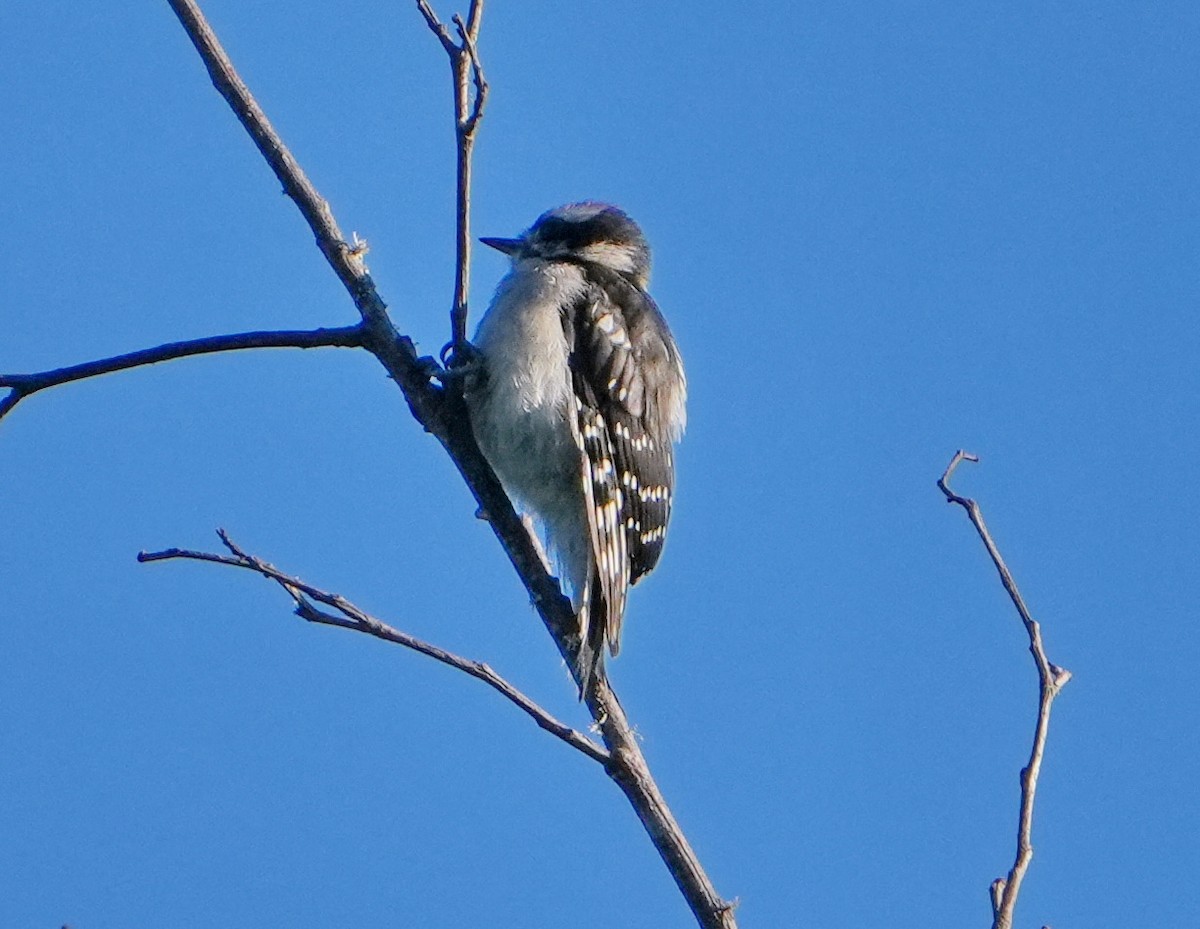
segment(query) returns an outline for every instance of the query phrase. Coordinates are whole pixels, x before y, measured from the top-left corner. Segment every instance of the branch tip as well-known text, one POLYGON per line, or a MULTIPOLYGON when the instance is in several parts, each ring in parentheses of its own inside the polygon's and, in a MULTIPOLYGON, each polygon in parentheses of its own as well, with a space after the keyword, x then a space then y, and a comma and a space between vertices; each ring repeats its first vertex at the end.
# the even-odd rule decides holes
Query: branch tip
POLYGON ((1006 881, 1003 877, 997 877, 991 884, 989 890, 992 907, 994 916, 999 913, 1002 903, 1006 881))
POLYGON ((1050 663, 1046 656, 1040 626, 1033 618, 984 521, 980 507, 975 500, 959 496, 949 488, 948 482, 956 467, 963 461, 978 462, 979 457, 959 448, 937 483, 947 501, 962 506, 985 547, 1023 624, 1038 673, 1039 697, 1033 740, 1028 762, 1020 771, 1020 803, 1015 860, 1006 878, 999 878, 990 885, 993 910, 993 929, 1010 929, 1021 885, 1033 856, 1032 829, 1035 796, 1048 733, 1051 705, 1062 686, 1070 679, 1070 672, 1050 663))
POLYGON ((959 448, 938 480, 937 485, 950 503, 959 503, 965 506, 972 502, 955 494, 948 486, 949 479, 960 464, 964 461, 976 463, 980 461, 979 456, 959 448))
POLYGON ((429 28, 439 40, 448 53, 453 54, 454 44, 447 29, 437 16, 426 0, 417 0, 417 6, 429 28))

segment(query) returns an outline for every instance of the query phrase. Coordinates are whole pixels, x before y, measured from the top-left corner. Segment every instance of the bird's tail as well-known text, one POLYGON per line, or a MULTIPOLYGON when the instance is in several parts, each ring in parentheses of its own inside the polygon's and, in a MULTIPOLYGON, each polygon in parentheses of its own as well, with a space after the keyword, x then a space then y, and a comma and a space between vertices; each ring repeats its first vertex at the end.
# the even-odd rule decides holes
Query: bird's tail
POLYGON ((586 585, 577 615, 580 629, 580 642, 576 660, 576 668, 580 686, 580 700, 585 699, 598 680, 604 676, 604 654, 609 623, 609 607, 596 579, 586 585))

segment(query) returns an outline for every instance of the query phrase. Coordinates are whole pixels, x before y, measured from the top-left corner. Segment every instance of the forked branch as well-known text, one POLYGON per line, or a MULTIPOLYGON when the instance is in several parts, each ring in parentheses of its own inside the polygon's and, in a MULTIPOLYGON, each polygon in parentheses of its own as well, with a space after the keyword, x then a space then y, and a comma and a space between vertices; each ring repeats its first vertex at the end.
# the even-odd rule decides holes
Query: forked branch
POLYGON ((962 461, 979 462, 978 456, 959 449, 937 483, 948 502, 962 507, 979 535, 1024 625, 1039 676, 1039 705, 1032 748, 1028 762, 1021 772, 1021 795, 1016 854, 1013 865, 1006 877, 997 878, 990 887, 993 915, 993 929, 1010 929, 1021 885, 1033 856, 1031 839, 1035 796, 1046 743, 1051 707, 1054 699, 1071 677, 1070 672, 1051 663, 1046 657, 1039 624, 1034 620, 985 524, 980 507, 974 499, 959 496, 950 489, 949 480, 962 461))
POLYGON ((278 583, 292 598, 296 605, 295 613, 306 621, 345 628, 408 648, 483 681, 527 714, 537 725, 600 764, 607 765, 610 760, 609 754, 586 736, 555 718, 484 663, 463 658, 386 624, 362 610, 343 597, 317 588, 281 571, 237 546, 224 530, 218 530, 218 535, 230 554, 226 555, 175 548, 154 552, 140 552, 137 559, 143 563, 176 559, 203 561, 250 570, 278 583), (311 601, 315 601, 333 609, 335 614, 318 610, 311 601))
POLYGON ((483 115, 489 89, 479 56, 477 45, 483 9, 483 0, 472 0, 466 23, 457 13, 452 18, 458 37, 457 43, 426 0, 417 0, 418 9, 446 52, 451 66, 454 96, 456 140, 456 213, 456 280, 451 315, 452 341, 449 348, 458 350, 466 341, 472 240, 470 226, 470 200, 472 181, 473 150, 479 123, 483 115))

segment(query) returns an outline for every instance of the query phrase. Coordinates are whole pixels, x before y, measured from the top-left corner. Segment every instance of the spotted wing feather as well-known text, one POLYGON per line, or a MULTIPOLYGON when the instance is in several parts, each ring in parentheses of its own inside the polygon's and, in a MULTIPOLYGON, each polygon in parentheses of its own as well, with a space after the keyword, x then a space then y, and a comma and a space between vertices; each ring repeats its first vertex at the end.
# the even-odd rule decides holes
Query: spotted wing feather
POLYGON ((577 424, 585 474, 589 475, 586 491, 599 587, 609 608, 600 612, 592 602, 588 640, 599 652, 606 641, 614 656, 619 651, 621 622, 627 588, 653 569, 661 554, 671 507, 673 480, 671 401, 682 405, 682 397, 666 396, 661 392, 676 385, 682 391, 681 366, 672 346, 662 337, 666 326, 649 295, 617 274, 594 268, 588 270, 593 282, 565 319, 571 349, 570 361, 575 395, 579 400, 577 424), (649 389, 647 373, 663 375, 652 380, 669 388, 649 389))

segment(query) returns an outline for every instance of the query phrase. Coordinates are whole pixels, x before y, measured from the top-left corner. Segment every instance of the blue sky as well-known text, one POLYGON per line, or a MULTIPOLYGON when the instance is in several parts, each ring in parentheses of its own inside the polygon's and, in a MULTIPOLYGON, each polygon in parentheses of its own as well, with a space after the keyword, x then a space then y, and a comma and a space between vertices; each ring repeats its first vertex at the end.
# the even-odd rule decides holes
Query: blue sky
MULTIPOLYGON (((661 569, 634 592, 613 677, 665 793, 721 893, 739 899, 742 926, 986 925, 988 883, 1012 862, 1019 767, 1027 754, 1037 690, 1022 630, 962 512, 944 503, 933 482, 960 445, 984 459, 959 471, 957 489, 977 497, 1058 662, 1076 675, 1056 705, 1019 924, 1102 927, 1195 925, 1200 918, 1198 629, 1200 196, 1197 192, 1200 14, 1194 4, 694 4, 674 10, 638 3, 494 4, 486 12, 482 50, 494 91, 477 153, 476 233, 514 235, 548 207, 584 197, 617 201, 642 223, 656 251, 652 291, 672 322, 689 368, 691 425, 680 454, 678 507, 661 569)), ((554 712, 586 725, 556 653, 451 466, 368 355, 327 349, 193 359, 62 388, 27 401, 0 426, 0 926, 110 927, 689 926, 694 923, 620 793, 587 761, 541 733, 480 684, 396 648, 290 618, 286 598, 262 580, 203 565, 134 563, 140 548, 215 547, 218 525, 248 549, 437 644, 486 661, 554 712)), ((7 221, 0 228, 0 370, 30 371, 215 332, 349 324, 356 313, 163 3, 76 4, 53 0, 0 10, 0 166, 7 221)), ((203 5, 243 75, 343 225, 370 240, 370 268, 400 327, 432 353, 446 340, 453 262, 452 142, 445 57, 408 3, 207 3, 203 5)), ((504 269, 500 255, 477 255, 473 299, 478 313, 504 269)))

